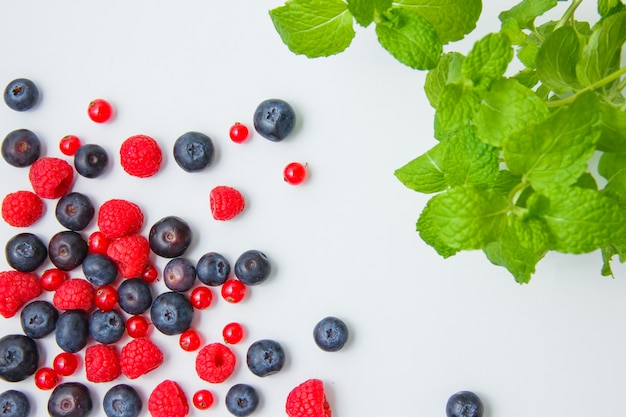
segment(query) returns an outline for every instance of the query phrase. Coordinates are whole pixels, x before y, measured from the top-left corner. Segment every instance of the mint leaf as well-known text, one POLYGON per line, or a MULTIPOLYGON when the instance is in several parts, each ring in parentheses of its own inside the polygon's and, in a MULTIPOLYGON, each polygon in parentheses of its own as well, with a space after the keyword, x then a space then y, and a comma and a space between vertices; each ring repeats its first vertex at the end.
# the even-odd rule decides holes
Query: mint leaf
POLYGON ((382 16, 376 24, 376 32, 380 44, 398 60, 409 67, 422 70, 434 68, 437 64, 442 53, 442 45, 434 28, 428 21, 416 13, 406 9, 392 8, 382 16))
POLYGON ((359 25, 366 27, 370 25, 374 20, 377 12, 384 12, 392 6, 392 0, 348 0, 348 8, 351 13, 359 25))
POLYGON ((355 35, 352 16, 348 10, 346 3, 341 0, 289 0, 285 4, 270 11, 270 16, 275 27, 282 40, 292 52, 312 58, 332 55, 344 51, 350 44, 355 35))
POLYGON ((499 14, 500 21, 503 22, 509 19, 515 19, 521 28, 532 29, 534 26, 534 20, 557 5, 557 0, 523 0, 512 8, 499 14))
POLYGON ((452 52, 442 55, 437 66, 429 71, 426 76, 424 89, 427 97, 432 107, 436 109, 438 107, 440 95, 444 88, 449 83, 455 83, 461 81, 461 66, 464 59, 463 55, 457 52, 452 52))
POLYGON ((500 162, 499 157, 500 153, 498 149, 486 144, 476 137, 474 129, 469 128, 458 131, 445 142, 447 144, 444 156, 443 163, 444 169, 443 174, 446 184, 452 187, 456 186, 477 185, 490 185, 494 183, 498 175, 500 162))
POLYGON ((607 152, 626 153, 626 111, 614 105, 604 102, 601 105, 601 135, 597 145, 598 149, 607 152))
POLYGON ((447 188, 444 178, 443 169, 443 159, 448 142, 441 142, 425 153, 395 171, 395 175, 406 187, 425 194, 440 192, 447 188))
POLYGON ((456 41, 461 39, 476 27, 476 23, 482 11, 482 0, 445 0, 441 1, 425 0, 394 0, 394 6, 409 9, 417 13, 431 23, 438 35, 441 42, 445 44, 451 41, 456 41))
POLYGON ((501 147, 504 140, 512 134, 521 130, 530 124, 539 122, 548 116, 549 111, 543 100, 536 96, 533 91, 523 86, 514 80, 504 78, 493 83, 489 91, 480 92, 481 102, 474 119, 478 135, 482 141, 493 146, 501 147))
POLYGON ((500 170, 497 175, 494 183, 491 188, 495 191, 504 194, 508 195, 521 181, 521 177, 513 174, 507 170, 500 170))
POLYGON ((598 0, 598 12, 601 16, 605 17, 624 10, 624 4, 619 0, 598 0))
POLYGON ((626 159, 623 154, 606 153, 602 155, 598 164, 598 172, 602 177, 606 178, 607 182, 603 189, 604 193, 614 198, 626 209, 626 159))
POLYGON ((461 250, 480 249, 488 243, 497 239, 506 228, 507 224, 508 201, 504 195, 490 190, 469 186, 467 187, 457 187, 436 195, 430 199, 418 223, 418 230, 422 235, 426 235, 432 241, 449 248, 461 250))
POLYGON ((517 73, 511 78, 513 79, 522 85, 530 89, 534 87, 539 82, 536 70, 530 68, 526 68, 517 73))
POLYGON ((565 26, 556 30, 548 35, 541 46, 537 54, 537 76, 542 83, 558 94, 562 94, 570 92, 576 89, 579 85, 576 73, 576 68, 580 55, 582 47, 582 43, 576 30, 570 26, 565 26))
POLYGON ((510 18, 502 22, 501 27, 501 32, 505 34, 509 37, 511 44, 516 45, 522 45, 526 43, 528 36, 520 27, 518 22, 514 19, 510 18))
POLYGON ((505 72, 509 63, 513 57, 513 50, 508 36, 502 33, 491 33, 476 42, 464 61, 462 67, 462 73, 465 79, 472 81, 476 85, 481 85, 485 79, 492 80, 500 78, 505 72))
POLYGON ((439 235, 439 230, 434 221, 435 219, 428 204, 427 204, 420 214, 416 227, 421 239, 427 244, 434 248, 439 255, 445 258, 455 255, 459 250, 449 246, 442 241, 439 235))
POLYGON ((592 93, 581 94, 570 106, 560 108, 549 117, 541 122, 530 125, 506 138, 503 143, 503 151, 506 163, 512 173, 524 176, 536 190, 542 190, 558 187, 563 187, 574 184, 577 180, 587 169, 587 162, 595 150, 595 145, 600 133, 597 97, 592 93))
POLYGON ((436 139, 440 140, 444 140, 458 130, 468 127, 472 125, 472 118, 480 103, 480 99, 476 92, 471 89, 465 89, 463 85, 457 84, 449 84, 444 87, 439 98, 440 102, 435 113, 434 124, 434 134, 436 139))

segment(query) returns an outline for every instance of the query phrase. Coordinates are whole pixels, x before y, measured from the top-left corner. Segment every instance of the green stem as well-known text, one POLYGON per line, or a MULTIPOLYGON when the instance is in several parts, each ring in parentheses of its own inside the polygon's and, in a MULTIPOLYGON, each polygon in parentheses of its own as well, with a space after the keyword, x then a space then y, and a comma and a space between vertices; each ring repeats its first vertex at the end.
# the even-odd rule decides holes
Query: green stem
POLYGON ((568 97, 563 99, 551 101, 547 101, 546 104, 549 107, 557 107, 562 105, 566 105, 572 102, 580 95, 588 91, 592 91, 602 87, 618 79, 623 75, 626 74, 626 66, 616 71, 611 74, 580 90, 568 97))
POLYGON ((565 12, 561 19, 558 21, 555 27, 555 30, 563 26, 572 18, 574 13, 579 6, 582 2, 584 0, 574 0, 572 3, 565 12))
POLYGON ((523 181, 518 184, 509 192, 509 196, 508 196, 510 204, 511 207, 515 207, 519 198, 524 190, 529 186, 529 183, 523 180, 523 181))

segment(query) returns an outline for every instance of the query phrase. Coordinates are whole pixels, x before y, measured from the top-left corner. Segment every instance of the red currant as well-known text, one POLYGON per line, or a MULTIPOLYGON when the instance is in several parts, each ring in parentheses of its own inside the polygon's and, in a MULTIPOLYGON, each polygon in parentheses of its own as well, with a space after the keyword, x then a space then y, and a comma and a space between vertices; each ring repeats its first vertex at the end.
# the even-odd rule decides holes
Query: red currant
POLYGON ((126 329, 129 336, 133 338, 138 338, 145 337, 148 333, 149 327, 149 323, 147 319, 143 316, 139 315, 132 315, 126 322, 126 329))
POLYGON ((201 338, 199 333, 196 330, 190 329, 185 331, 180 335, 179 340, 179 344, 182 349, 186 351, 195 351, 200 347, 201 343, 201 338))
POLYGON ((68 274, 64 271, 56 268, 52 268, 47 270, 43 272, 39 280, 41 288, 47 291, 54 291, 68 278, 68 274))
POLYGON ((292 162, 287 165, 284 169, 283 174, 285 182, 292 185, 298 185, 302 183, 306 179, 307 173, 307 165, 297 162, 292 162))
POLYGON ((231 126, 229 133, 231 140, 236 143, 242 143, 248 138, 249 134, 249 130, 246 125, 241 123, 237 122, 231 126))
POLYGON ((71 156, 75 155, 78 150, 82 144, 80 138, 74 135, 66 135, 60 140, 59 147, 61 151, 64 155, 71 156))
POLYGON ((113 109, 110 103, 103 99, 95 99, 89 103, 88 108, 88 114, 91 120, 97 123, 103 123, 109 120, 113 113, 113 109))
POLYGON ((149 264, 145 266, 145 268, 141 275, 141 280, 142 278, 145 282, 150 283, 154 282, 158 277, 158 270, 153 265, 149 264))
POLYGON ((88 243, 89 251, 94 254, 106 255, 107 251, 110 241, 103 233, 99 231, 95 231, 90 235, 88 239, 88 243))
POLYGON ((243 326, 239 323, 233 322, 226 325, 223 329, 222 333, 224 341, 228 344, 235 344, 241 341, 243 337, 243 326))
POLYGON ((44 390, 48 390, 53 388, 61 381, 61 377, 54 369, 47 367, 42 367, 36 371, 34 379, 35 379, 35 384, 39 389, 44 390))
POLYGON ((246 287, 244 283, 237 279, 227 279, 222 286, 221 290, 221 294, 223 298, 227 301, 231 303, 238 303, 245 297, 246 293, 246 287))
POLYGON ((65 376, 69 376, 73 374, 76 370, 78 366, 78 360, 77 356, 71 353, 67 352, 62 352, 55 357, 53 361, 53 369, 60 375, 65 376))
POLYGON ((210 408, 214 401, 214 396, 210 391, 205 389, 201 389, 196 392, 193 396, 193 403, 196 408, 200 410, 204 410, 210 408))
POLYGON ((212 301, 213 295, 212 291, 207 287, 202 286, 196 288, 192 290, 189 297, 190 301, 194 308, 201 310, 201 309, 205 309, 209 307, 212 301))
POLYGON ((103 311, 110 311, 114 308, 118 301, 118 295, 117 291, 113 286, 109 285, 103 285, 96 290, 95 303, 98 308, 103 311))

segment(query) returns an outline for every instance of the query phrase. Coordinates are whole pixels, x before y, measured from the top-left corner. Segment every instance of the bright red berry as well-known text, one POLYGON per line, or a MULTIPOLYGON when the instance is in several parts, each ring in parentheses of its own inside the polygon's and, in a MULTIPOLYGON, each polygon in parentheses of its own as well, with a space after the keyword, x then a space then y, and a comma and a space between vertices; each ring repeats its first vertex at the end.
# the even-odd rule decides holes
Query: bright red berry
POLYGON ((154 265, 150 264, 147 264, 145 268, 141 275, 141 280, 142 278, 145 282, 150 283, 154 282, 158 277, 158 271, 154 265))
POLYGON ((39 389, 44 390, 48 390, 53 388, 61 381, 61 377, 54 369, 47 367, 42 367, 36 371, 34 378, 35 384, 39 389))
POLYGON ((225 381, 234 371, 236 364, 236 357, 232 350, 225 345, 218 343, 210 343, 202 348, 198 353, 196 357, 196 372, 200 378, 210 383, 220 383, 225 381))
POLYGON ((70 156, 74 156, 82 144, 81 139, 74 135, 66 135, 61 139, 59 143, 59 147, 61 151, 64 155, 70 156))
POLYGON ((115 345, 97 344, 88 347, 85 351, 85 367, 86 379, 91 382, 109 382, 118 378, 121 374, 120 356, 115 345))
POLYGON ((147 319, 143 316, 139 315, 133 315, 127 319, 126 324, 126 330, 129 336, 133 338, 141 338, 147 336, 149 329, 149 323, 147 319))
POLYGON ((0 315, 6 318, 13 317, 25 303, 40 295, 42 290, 37 276, 30 273, 12 270, 0 272, 0 307, 0 315))
POLYGON ((210 208, 214 219, 223 221, 232 219, 241 213, 245 207, 245 200, 242 194, 234 188, 227 186, 217 186, 210 191, 210 208))
POLYGON ((122 144, 120 148, 120 162, 125 172, 132 176, 143 178, 152 176, 158 172, 161 166, 162 160, 162 152, 157 142, 151 137, 144 135, 135 135, 126 139, 122 144))
POLYGON ((228 279, 222 286, 221 290, 221 294, 223 298, 227 301, 231 303, 239 303, 245 297, 246 293, 246 285, 238 279, 228 279))
POLYGON ((222 335, 225 343, 230 344, 235 344, 239 342, 243 339, 244 332, 243 327, 240 323, 233 322, 228 324, 223 328, 222 335))
POLYGON ((213 294, 210 288, 203 286, 199 286, 201 287, 197 287, 191 291, 189 299, 194 308, 199 310, 208 308, 212 302, 213 294))
POLYGON ((241 123, 237 122, 232 125, 229 131, 229 135, 232 141, 236 143, 242 143, 248 138, 249 134, 249 130, 246 125, 241 123))
POLYGON ((186 351, 195 351, 200 347, 201 343, 201 339, 200 335, 197 331, 192 329, 188 329, 182 333, 179 338, 179 344, 182 349, 186 351))
POLYGON ((123 278, 132 278, 141 276, 146 267, 149 263, 150 247, 148 240, 143 235, 135 234, 116 239, 112 241, 107 250, 107 256, 114 260, 118 267, 120 274, 123 278))
POLYGON ((29 175, 29 179, 35 193, 40 197, 46 199, 56 199, 61 197, 68 193, 72 188, 74 176, 74 169, 68 162, 62 159, 51 157, 42 157, 37 160, 30 166, 29 175))
POLYGON ((98 98, 91 101, 88 106, 88 115, 91 120, 97 123, 103 123, 109 120, 113 114, 113 108, 111 104, 107 101, 103 99, 98 98))
POLYGON ((40 280, 40 285, 43 290, 48 291, 54 291, 60 287, 63 282, 67 280, 69 276, 67 272, 56 268, 52 268, 47 270, 42 273, 40 280))
POLYGON ((60 375, 65 376, 69 376, 73 374, 76 370, 78 366, 78 359, 76 355, 72 353, 66 352, 61 352, 54 358, 53 363, 53 369, 60 375))
POLYGON ((80 309, 88 312, 95 306, 95 290, 91 283, 84 279, 80 278, 70 278, 62 283, 55 292, 53 298, 53 303, 56 308, 60 310, 69 310, 80 309))
POLYGON ((114 308, 118 301, 118 294, 116 289, 111 285, 104 285, 96 289, 95 299, 95 303, 96 307, 103 311, 110 311, 114 308))
POLYGON ((214 396, 210 391, 205 389, 201 389, 196 392, 193 396, 193 403, 196 408, 200 410, 204 410, 210 408, 214 401, 214 396))
POLYGON ((19 191, 6 195, 2 202, 1 212, 2 216, 6 223, 14 227, 29 227, 42 217, 45 206, 43 201, 35 192, 25 191, 19 191))
POLYGON ((183 390, 176 382, 169 380, 165 380, 158 384, 151 393, 148 399, 148 411, 152 417, 184 417, 188 415, 189 411, 189 407, 187 398, 183 390))
POLYGON ((298 185, 302 183, 306 179, 307 173, 307 165, 297 162, 292 162, 287 165, 284 169, 283 174, 285 182, 292 185, 298 185))
POLYGON ((332 413, 329 404, 326 399, 323 383, 320 379, 310 379, 295 387, 288 395, 286 405, 286 412, 289 417, 331 417, 332 413))
POLYGON ((104 233, 100 231, 95 231, 89 235, 88 240, 89 253, 95 254, 106 255, 108 247, 110 243, 110 239, 106 237, 104 233))
POLYGON ((144 221, 144 216, 142 211, 138 205, 130 201, 122 199, 111 199, 104 202, 99 208, 97 218, 97 224, 100 231, 110 240, 138 233, 143 225, 144 221))
POLYGON ((121 369, 123 374, 130 379, 135 379, 157 368, 162 364, 164 359, 162 351, 150 339, 144 338, 136 338, 127 343, 122 349, 120 355, 121 369))

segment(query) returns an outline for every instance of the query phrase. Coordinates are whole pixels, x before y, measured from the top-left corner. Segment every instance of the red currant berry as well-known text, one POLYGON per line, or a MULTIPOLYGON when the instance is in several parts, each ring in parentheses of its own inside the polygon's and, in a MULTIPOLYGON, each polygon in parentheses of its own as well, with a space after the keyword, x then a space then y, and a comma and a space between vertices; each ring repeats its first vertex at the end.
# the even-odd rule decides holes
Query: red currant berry
POLYGON ((143 316, 139 315, 132 315, 126 322, 126 329, 129 336, 133 338, 139 338, 147 336, 149 328, 149 323, 147 319, 143 316))
POLYGON ((145 282, 150 283, 154 282, 158 277, 158 271, 154 266, 149 264, 150 265, 147 265, 142 273, 141 277, 145 282))
POLYGON ((47 270, 43 272, 39 280, 41 288, 47 291, 55 291, 64 281, 68 279, 68 274, 64 271, 56 268, 52 268, 47 270))
POLYGON ((223 329, 222 333, 224 341, 228 344, 235 344, 241 341, 243 337, 243 326, 239 323, 233 322, 226 325, 223 329))
POLYGON ((179 344, 182 349, 186 351, 195 351, 200 347, 201 343, 201 338, 199 333, 196 330, 190 329, 185 331, 180 335, 179 340, 179 344))
POLYGON ((67 352, 62 352, 55 357, 53 361, 53 369, 60 375, 65 376, 69 376, 73 374, 76 370, 78 366, 78 360, 77 356, 71 353, 67 352))
POLYGON ((210 390, 202 389, 198 391, 193 395, 193 403, 196 408, 200 410, 204 410, 210 408, 214 401, 214 397, 210 390))
POLYGON ((283 174, 285 182, 292 185, 298 185, 302 183, 306 179, 307 171, 307 165, 296 162, 292 162, 287 165, 284 169, 283 174))
POLYGON ((97 123, 103 123, 109 120, 113 113, 113 109, 110 103, 103 99, 95 99, 89 103, 88 108, 88 114, 91 120, 97 123))
POLYGON ((71 156, 75 155, 78 150, 82 144, 80 139, 74 135, 66 135, 60 140, 59 147, 61 151, 64 155, 71 156))
POLYGON ((229 133, 231 140, 236 143, 242 143, 248 138, 249 134, 249 130, 246 125, 238 122, 231 126, 229 133))
POLYGON ((106 255, 107 251, 110 241, 103 233, 99 231, 95 231, 89 236, 88 241, 89 252, 95 254, 106 255))
POLYGON ((42 367, 36 371, 35 376, 35 384, 39 389, 44 390, 48 390, 53 388, 61 381, 61 377, 54 369, 47 367, 42 367))
POLYGON ((205 309, 209 307, 212 301, 213 295, 212 291, 207 287, 202 286, 196 288, 192 290, 189 297, 190 301, 194 308, 201 310, 201 309, 205 309))
POLYGON ((96 290, 95 300, 95 304, 100 310, 105 311, 110 311, 114 308, 118 301, 118 295, 117 291, 113 286, 109 285, 103 285, 96 290))
POLYGON ((246 287, 244 283, 237 279, 229 279, 222 284, 221 293, 222 297, 227 301, 231 303, 238 303, 245 297, 246 293, 246 287))

